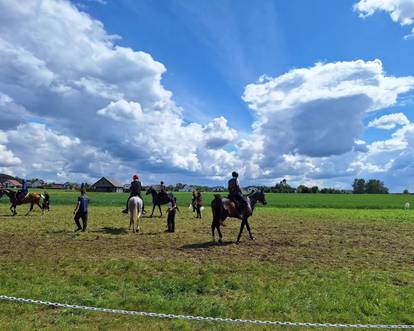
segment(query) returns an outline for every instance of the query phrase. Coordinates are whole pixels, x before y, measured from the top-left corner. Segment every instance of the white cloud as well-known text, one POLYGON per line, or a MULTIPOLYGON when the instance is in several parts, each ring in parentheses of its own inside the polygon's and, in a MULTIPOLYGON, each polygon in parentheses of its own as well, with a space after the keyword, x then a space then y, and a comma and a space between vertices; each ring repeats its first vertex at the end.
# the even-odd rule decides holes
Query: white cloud
POLYGON ((273 78, 262 78, 257 83, 247 85, 243 98, 258 115, 258 119, 254 126, 257 133, 264 136, 266 154, 279 155, 293 152, 313 157, 318 156, 327 156, 344 153, 353 149, 355 139, 359 139, 363 129, 362 120, 366 113, 394 105, 399 94, 406 92, 414 87, 414 77, 398 77, 386 76, 383 71, 382 64, 379 60, 367 61, 359 61, 341 62, 324 64, 320 63, 311 68, 295 69, 283 75, 273 78))
MULTIPOLYGON (((256 156, 261 173, 271 177, 296 176, 302 179, 355 176, 358 170, 350 165, 362 153, 367 153, 369 149, 366 143, 360 140, 364 129, 362 120, 371 112, 392 106, 396 104, 398 96, 414 88, 414 77, 395 77, 385 75, 380 60, 368 61, 359 60, 324 64, 319 63, 312 67, 296 69, 275 78, 263 77, 256 83, 247 85, 243 98, 257 115, 257 120, 254 125, 254 133, 262 139, 261 148, 253 152, 256 156)), ((398 147, 390 142, 392 148, 398 147)))
POLYGON ((237 137, 237 131, 228 127, 227 121, 224 117, 220 117, 212 120, 208 125, 203 128, 204 139, 207 148, 214 149, 218 149, 223 147, 229 143, 234 141, 237 137))
MULTIPOLYGON (((361 0, 354 5, 354 10, 359 12, 360 17, 367 18, 365 17, 371 16, 378 11, 383 11, 389 14, 393 21, 402 25, 413 25, 414 21, 414 0, 361 0)), ((414 34, 414 28, 411 34, 404 37, 408 38, 414 34)))
MULTIPOLYGON (((225 118, 215 119, 206 125, 184 122, 182 109, 175 104, 171 93, 162 86, 161 79, 167 68, 147 53, 116 45, 114 36, 107 34, 102 24, 66 1, 28 1, 23 5, 4 0, 0 1, 0 87, 1 94, 0 119, 8 119, 8 124, 0 127, 8 134, 9 148, 19 155, 18 151, 24 148, 16 133, 28 128, 40 118, 47 133, 51 126, 55 135, 80 142, 80 146, 86 146, 98 153, 104 153, 109 162, 120 162, 126 167, 138 167, 140 171, 173 172, 181 171, 194 172, 200 171, 216 159, 203 151, 204 146, 218 150, 236 138, 236 132, 228 126, 225 118), (19 112, 26 116, 10 116, 12 107, 15 115, 19 112)), ((63 166, 71 158, 57 152, 55 166, 29 153, 24 157, 29 160, 19 170, 24 171, 23 167, 31 168, 26 164, 49 165, 57 173, 70 175, 72 162, 63 166), (67 170, 58 172, 59 166, 67 170)), ((91 170, 87 167, 75 166, 77 172, 82 167, 88 174, 91 170)), ((212 174, 209 166, 205 173, 212 174)), ((59 147, 64 150, 74 147, 59 147)))
POLYGON ((402 126, 410 123, 406 116, 402 113, 393 113, 395 114, 390 114, 382 116, 373 120, 368 123, 368 127, 377 128, 388 130, 394 129, 398 125, 402 126))

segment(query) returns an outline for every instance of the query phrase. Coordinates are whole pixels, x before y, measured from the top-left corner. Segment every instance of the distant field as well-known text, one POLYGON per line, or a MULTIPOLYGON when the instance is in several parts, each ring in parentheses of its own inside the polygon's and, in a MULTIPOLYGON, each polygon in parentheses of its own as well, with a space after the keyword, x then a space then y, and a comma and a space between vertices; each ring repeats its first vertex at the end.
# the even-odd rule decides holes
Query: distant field
MULTIPOLYGON (((267 208, 334 208, 357 209, 402 209, 407 200, 414 207, 414 195, 400 195, 390 194, 386 195, 366 194, 359 195, 349 194, 270 194, 265 195, 268 203, 267 208)), ((102 193, 88 192, 92 206, 123 206, 128 196, 128 193, 102 193)), ((68 192, 61 190, 48 190, 51 197, 51 205, 56 204, 63 205, 74 204, 79 193, 77 192, 68 192)), ((178 206, 188 206, 191 201, 191 193, 186 193, 178 192, 173 194, 177 197, 178 206)), ((214 197, 214 193, 203 193, 204 203, 208 206, 214 197)), ((151 197, 148 195, 144 196, 147 205, 151 203, 151 197)), ((6 203, 7 199, 4 196, 0 201, 0 203, 6 203)), ((221 194, 225 196, 226 192, 221 194)))

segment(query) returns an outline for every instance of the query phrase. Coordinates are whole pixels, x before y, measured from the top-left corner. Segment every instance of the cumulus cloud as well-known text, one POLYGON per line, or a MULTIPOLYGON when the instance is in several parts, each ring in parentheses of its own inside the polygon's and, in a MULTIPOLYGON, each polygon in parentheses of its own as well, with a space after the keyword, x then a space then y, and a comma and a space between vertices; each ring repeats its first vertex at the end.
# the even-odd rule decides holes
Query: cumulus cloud
POLYGON ((227 121, 224 117, 220 117, 212 120, 208 125, 203 128, 203 132, 206 146, 211 149, 218 149, 223 147, 229 143, 234 141, 237 137, 237 131, 228 127, 227 121))
MULTIPOLYGON (((372 15, 378 11, 383 11, 389 14, 393 21, 402 25, 413 25, 414 21, 414 0, 361 0, 354 5, 354 10, 359 12, 360 17, 365 18, 372 15)), ((414 35, 414 27, 411 34, 404 37, 409 38, 414 35)))
POLYGON ((395 113, 393 114, 385 115, 380 117, 373 120, 368 123, 368 127, 383 129, 388 130, 394 129, 397 126, 402 126, 410 123, 407 117, 402 113, 395 113))
POLYGON ((296 69, 275 78, 263 77, 256 83, 246 86, 243 98, 257 115, 257 120, 254 125, 255 134, 262 137, 262 147, 260 153, 260 168, 271 176, 280 175, 282 170, 288 173, 306 172, 310 176, 320 176, 329 175, 327 169, 337 169, 336 173, 345 175, 350 172, 343 166, 348 158, 351 163, 353 153, 366 152, 368 147, 360 140, 364 127, 362 121, 368 113, 394 105, 399 95, 414 89, 414 77, 390 77, 384 73, 381 60, 367 61, 358 60, 356 61, 329 63, 319 63, 312 67, 296 69))
MULTIPOLYGON (((203 170, 210 175, 214 170, 207 164, 215 162, 202 150, 206 148, 220 149, 237 137, 235 131, 228 127, 226 119, 220 118, 206 124, 188 123, 184 120, 181 108, 174 102, 172 93, 163 87, 161 80, 167 68, 147 53, 120 46, 115 43, 117 37, 107 33, 102 23, 92 18, 67 1, 27 1, 24 6, 10 1, 0 0, 0 67, 0 129, 6 130, 10 149, 16 152, 25 148, 18 133, 26 130, 38 135, 40 130, 35 122, 42 122, 46 133, 53 126, 53 134, 42 145, 70 151, 76 145, 58 146, 51 144, 55 136, 64 137, 78 143, 78 147, 87 146, 86 150, 94 150, 87 155, 103 154, 109 162, 121 162, 124 167, 131 169, 138 167, 140 171, 171 172, 184 171, 193 172, 203 170)), ((57 172, 57 168, 66 169, 58 173, 77 172, 81 169, 90 174, 92 170, 87 166, 83 167, 69 154, 56 153, 55 165, 37 158, 32 152, 24 156, 33 160, 30 164, 49 166, 57 172)), ((31 169, 24 161, 19 171, 31 169)), ((97 174, 105 174, 102 168, 97 174)))

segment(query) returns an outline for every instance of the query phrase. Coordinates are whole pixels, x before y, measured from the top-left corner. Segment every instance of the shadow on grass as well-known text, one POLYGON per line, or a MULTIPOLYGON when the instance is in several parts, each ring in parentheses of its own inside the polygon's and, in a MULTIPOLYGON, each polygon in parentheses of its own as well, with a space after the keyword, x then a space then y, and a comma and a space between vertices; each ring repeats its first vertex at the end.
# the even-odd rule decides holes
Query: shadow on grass
POLYGON ((115 235, 119 235, 128 234, 128 230, 125 228, 106 227, 105 227, 101 228, 90 232, 98 233, 102 233, 115 235))
POLYGON ((226 246, 235 244, 235 242, 233 241, 225 241, 222 243, 215 242, 211 241, 207 241, 209 242, 191 244, 185 245, 180 248, 185 249, 202 249, 217 246, 226 246))

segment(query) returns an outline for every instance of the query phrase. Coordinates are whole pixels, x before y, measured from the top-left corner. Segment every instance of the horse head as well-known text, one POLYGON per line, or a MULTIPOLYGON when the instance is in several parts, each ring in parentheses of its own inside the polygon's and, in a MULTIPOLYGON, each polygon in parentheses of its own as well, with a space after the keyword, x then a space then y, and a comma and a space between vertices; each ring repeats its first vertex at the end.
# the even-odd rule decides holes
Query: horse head
POLYGON ((151 193, 155 190, 154 189, 151 185, 150 188, 149 186, 146 192, 146 195, 153 194, 151 193))
POLYGON ((260 192, 259 190, 258 201, 260 202, 264 205, 268 204, 267 203, 265 196, 264 188, 261 188, 260 192))
POLYGON ((42 210, 47 210, 45 209, 49 210, 50 202, 50 197, 48 193, 46 192, 45 191, 43 195, 42 210))
POLYGON ((264 205, 268 204, 267 203, 265 196, 264 188, 259 189, 261 190, 254 190, 250 193, 248 197, 249 197, 252 203, 252 205, 254 205, 258 202, 259 202, 264 205))

